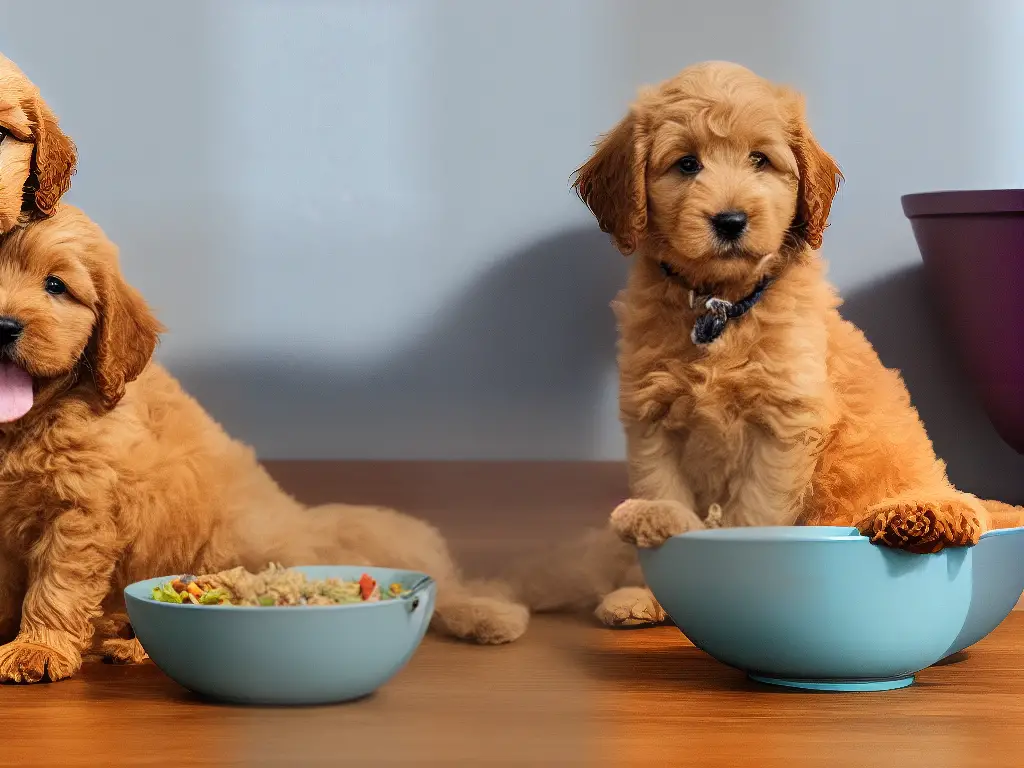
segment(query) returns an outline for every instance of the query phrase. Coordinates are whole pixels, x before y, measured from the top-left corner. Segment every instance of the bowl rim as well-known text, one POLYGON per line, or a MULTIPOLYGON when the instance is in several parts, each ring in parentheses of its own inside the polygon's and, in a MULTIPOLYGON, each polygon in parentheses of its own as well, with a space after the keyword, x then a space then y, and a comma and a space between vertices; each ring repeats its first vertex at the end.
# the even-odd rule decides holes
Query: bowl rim
MULTIPOLYGON (((274 606, 203 605, 169 603, 157 601, 145 595, 134 594, 129 590, 144 591, 149 590, 162 583, 178 578, 181 574, 154 577, 134 582, 126 586, 123 591, 126 603, 130 600, 163 608, 194 611, 214 611, 231 613, 254 612, 270 615, 291 614, 290 608, 298 609, 305 613, 311 611, 318 612, 354 609, 379 609, 394 605, 401 606, 407 605, 407 600, 402 598, 396 599, 334 605, 274 606), (275 608, 285 609, 281 611, 271 610, 275 608)), ((433 578, 423 572, 380 566, 361 566, 338 564, 329 565, 307 565, 289 566, 289 568, 302 571, 315 568, 360 570, 373 576, 373 572, 387 572, 398 574, 414 583, 425 579, 429 580, 417 591, 431 593, 436 590, 436 583, 433 578)))
POLYGON ((1016 534, 1024 532, 1024 526, 1015 526, 1015 527, 992 529, 982 534, 980 539, 1016 534))
POLYGON ((802 526, 770 525, 703 529, 691 531, 672 537, 674 539, 712 541, 735 543, 740 542, 775 543, 831 542, 848 542, 867 541, 867 537, 862 536, 857 528, 852 526, 802 526))
POLYGON ((978 215, 1016 213, 1024 213, 1024 189, 999 189, 959 190, 946 190, 907 194, 901 197, 901 203, 905 216, 910 219, 933 216, 978 215))
MULTIPOLYGON (((711 541, 727 543, 793 543, 854 542, 860 545, 871 543, 870 539, 853 526, 794 526, 777 525, 771 526, 732 527, 695 530, 674 536, 669 539, 711 541)), ((1024 534, 1024 526, 995 529, 987 531, 980 536, 979 540, 1005 535, 1024 534)))

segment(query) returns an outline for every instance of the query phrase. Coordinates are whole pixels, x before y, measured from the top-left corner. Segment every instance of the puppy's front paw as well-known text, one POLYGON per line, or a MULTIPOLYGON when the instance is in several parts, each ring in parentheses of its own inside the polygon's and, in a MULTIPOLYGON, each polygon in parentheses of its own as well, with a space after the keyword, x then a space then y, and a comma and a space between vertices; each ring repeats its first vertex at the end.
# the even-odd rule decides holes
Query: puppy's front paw
POLYGON ((621 539, 638 547, 647 548, 657 547, 673 536, 703 527, 703 524, 694 512, 678 502, 662 500, 655 501, 639 499, 631 499, 622 503, 613 511, 610 521, 611 527, 621 539))
POLYGON ((642 587, 625 587, 606 595, 595 611, 595 615, 602 624, 613 627, 632 627, 659 624, 666 620, 665 612, 649 589, 642 587))
POLYGON ((72 647, 58 649, 42 643, 20 637, 9 643, 0 647, 0 681, 22 683, 36 683, 46 678, 53 682, 70 677, 80 668, 82 662, 80 653, 72 647))
POLYGON ((982 527, 975 509, 964 499, 956 498, 941 500, 901 498, 879 503, 869 510, 869 516, 858 526, 863 534, 871 536, 872 542, 914 553, 924 554, 937 552, 948 546, 970 546, 976 544, 982 532, 982 527))

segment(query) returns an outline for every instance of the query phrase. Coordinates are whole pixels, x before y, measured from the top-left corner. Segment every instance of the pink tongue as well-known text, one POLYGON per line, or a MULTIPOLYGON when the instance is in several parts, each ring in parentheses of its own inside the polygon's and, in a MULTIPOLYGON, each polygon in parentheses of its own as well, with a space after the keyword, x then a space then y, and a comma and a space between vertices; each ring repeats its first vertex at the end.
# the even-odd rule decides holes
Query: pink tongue
POLYGON ((7 423, 15 421, 26 415, 33 405, 33 386, 31 377, 24 370, 9 362, 0 363, 0 423, 7 423))

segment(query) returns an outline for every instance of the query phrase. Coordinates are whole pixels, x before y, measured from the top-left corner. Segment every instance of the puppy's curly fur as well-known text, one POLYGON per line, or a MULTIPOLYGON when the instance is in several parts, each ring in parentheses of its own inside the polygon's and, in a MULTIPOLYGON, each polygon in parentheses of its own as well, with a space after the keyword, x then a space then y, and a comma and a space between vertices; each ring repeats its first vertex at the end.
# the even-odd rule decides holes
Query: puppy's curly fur
POLYGON ((558 566, 542 571, 525 587, 528 603, 549 609, 601 600, 597 615, 608 624, 638 623, 664 615, 649 591, 638 597, 640 577, 630 545, 657 546, 669 536, 702 526, 709 509, 720 504, 723 525, 804 524, 854 525, 878 543, 921 553, 976 542, 983 531, 1024 522, 1024 509, 980 500, 951 486, 898 373, 885 368, 862 333, 838 314, 840 299, 826 280, 818 250, 841 175, 837 164, 818 144, 807 125, 801 96, 733 64, 711 62, 693 66, 657 87, 645 90, 619 125, 605 137, 575 178, 577 191, 624 254, 635 254, 627 286, 613 304, 619 323, 620 411, 627 438, 631 498, 613 513, 609 529, 575 545, 575 568, 568 574, 558 566), (776 279, 750 313, 728 324, 720 340, 700 347, 689 338, 697 315, 689 303, 690 289, 734 301, 750 294, 765 275, 776 279), (735 241, 717 234, 711 218, 720 212, 746 213, 747 227, 735 241))
POLYGON ((123 586, 132 581, 161 574, 214 571, 237 565, 257 570, 273 560, 285 564, 340 563, 384 565, 427 572, 438 581, 435 630, 484 644, 514 641, 526 630, 527 608, 510 600, 502 584, 468 584, 462 580, 439 533, 427 524, 388 509, 335 505, 307 509, 283 492, 258 464, 252 450, 229 437, 162 367, 149 361, 161 329, 140 295, 121 278, 116 249, 97 226, 78 210, 62 204, 53 215, 16 230, 0 240, 0 316, 17 319, 25 329, 13 344, 4 348, 2 365, 15 365, 32 376, 34 400, 26 416, 0 426, 0 638, 0 680, 29 681, 64 678, 76 672, 100 622, 104 652, 118 661, 140 660, 143 650, 124 630, 123 586), (68 289, 63 293, 47 292, 48 276, 58 277, 68 289))
POLYGON ((77 161, 76 146, 61 130, 53 113, 42 99, 38 90, 13 62, 0 55, 0 236, 27 221, 52 214, 64 193, 69 189, 77 161))

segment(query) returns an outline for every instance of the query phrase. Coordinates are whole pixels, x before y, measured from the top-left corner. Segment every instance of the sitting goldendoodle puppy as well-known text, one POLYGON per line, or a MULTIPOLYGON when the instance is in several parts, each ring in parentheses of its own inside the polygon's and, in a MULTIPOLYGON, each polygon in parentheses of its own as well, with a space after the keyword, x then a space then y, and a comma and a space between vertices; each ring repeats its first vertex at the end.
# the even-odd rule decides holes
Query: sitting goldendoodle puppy
POLYGON ((614 511, 608 531, 595 532, 564 557, 550 558, 526 585, 526 600, 538 610, 598 604, 598 618, 611 625, 663 621, 664 613, 643 583, 632 546, 657 547, 668 537, 707 525, 831 524, 855 526, 881 544, 921 553, 975 543, 986 529, 1022 524, 1024 509, 982 500, 952 487, 898 372, 885 368, 861 332, 837 313, 840 302, 818 253, 841 171, 810 133, 801 96, 733 64, 712 62, 693 66, 659 86, 645 90, 622 121, 601 142, 575 180, 579 194, 624 255, 634 254, 628 282, 614 304, 619 323, 620 410, 626 433, 631 497, 614 511))

